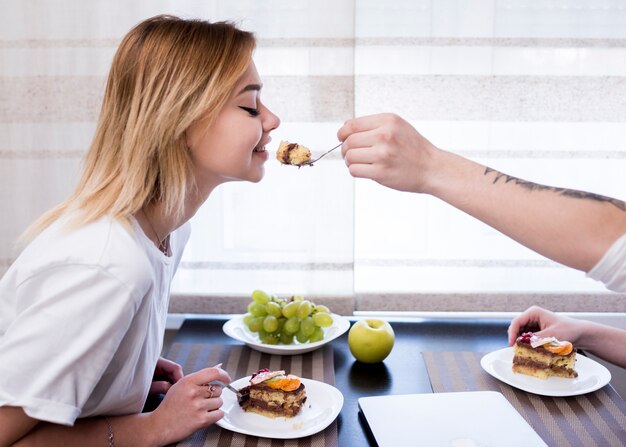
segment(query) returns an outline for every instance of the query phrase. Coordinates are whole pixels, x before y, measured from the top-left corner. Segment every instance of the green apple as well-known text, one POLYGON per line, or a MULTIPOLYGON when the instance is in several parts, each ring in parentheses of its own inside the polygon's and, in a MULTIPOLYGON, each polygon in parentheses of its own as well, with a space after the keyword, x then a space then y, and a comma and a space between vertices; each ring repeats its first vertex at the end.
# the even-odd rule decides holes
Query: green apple
POLYGON ((390 353, 393 347, 395 340, 395 334, 390 324, 386 321, 378 319, 363 319, 354 323, 350 329, 348 336, 348 344, 351 352, 356 359, 365 363, 375 363, 382 362, 390 353))

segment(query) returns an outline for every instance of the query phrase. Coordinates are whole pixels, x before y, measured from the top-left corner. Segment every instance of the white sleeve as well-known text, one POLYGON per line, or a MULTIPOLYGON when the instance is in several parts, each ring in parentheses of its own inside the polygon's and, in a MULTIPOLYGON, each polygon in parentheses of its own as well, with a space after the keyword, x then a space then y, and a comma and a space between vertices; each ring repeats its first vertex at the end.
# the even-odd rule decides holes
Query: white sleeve
POLYGON ((616 240, 607 251, 600 260, 587 274, 588 277, 599 281, 605 284, 608 289, 617 292, 626 292, 626 234, 616 240))
POLYGON ((83 265, 68 265, 49 269, 26 280, 16 289, 17 316, 0 340, 0 405, 21 406, 30 417, 55 423, 72 425, 110 362, 121 340, 129 327, 141 299, 140 292, 133 290, 106 271, 99 267, 83 265))

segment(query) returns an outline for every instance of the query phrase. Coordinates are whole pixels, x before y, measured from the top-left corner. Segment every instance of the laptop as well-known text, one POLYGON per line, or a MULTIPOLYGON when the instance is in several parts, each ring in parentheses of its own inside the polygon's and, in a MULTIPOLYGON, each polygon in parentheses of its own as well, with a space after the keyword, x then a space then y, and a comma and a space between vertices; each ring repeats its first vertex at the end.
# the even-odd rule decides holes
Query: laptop
POLYGON ((477 391, 364 397, 357 400, 359 407, 379 447, 427 446, 432 447, 547 447, 547 445, 501 393, 493 391, 477 391))

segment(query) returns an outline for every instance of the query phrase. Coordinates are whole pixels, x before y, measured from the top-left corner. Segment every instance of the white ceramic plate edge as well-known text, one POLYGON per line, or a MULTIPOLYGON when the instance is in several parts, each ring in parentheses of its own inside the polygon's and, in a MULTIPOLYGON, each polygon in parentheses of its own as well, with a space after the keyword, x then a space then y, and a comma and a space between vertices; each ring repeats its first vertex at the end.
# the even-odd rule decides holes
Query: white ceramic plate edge
POLYGON ((578 355, 576 368, 579 374, 578 379, 567 379, 557 378, 539 379, 528 376, 515 374, 511 370, 511 375, 504 375, 499 373, 494 365, 499 361, 507 362, 512 365, 513 351, 513 347, 507 347, 487 354, 481 358, 480 364, 485 371, 495 378, 516 388, 535 394, 556 397, 562 397, 580 395, 592 392, 601 388, 610 382, 611 378, 611 373, 607 368, 595 361, 585 356, 578 355), (591 386, 568 390, 555 388, 550 390, 549 385, 558 381, 582 380, 586 379, 585 375, 595 377, 596 381, 591 386), (531 381, 536 381, 536 385, 523 383, 521 382, 526 380, 531 381))
MULTIPOLYGON (((251 430, 240 426, 236 426, 229 422, 223 418, 215 423, 222 428, 242 434, 273 439, 295 439, 313 435, 327 428, 338 416, 343 406, 344 400, 343 394, 335 387, 320 381, 303 378, 301 379, 307 390, 307 402, 301 411, 302 412, 306 411, 306 407, 310 400, 323 398, 332 401, 327 405, 333 411, 321 421, 305 430, 292 429, 292 431, 283 432, 274 430, 262 431, 251 430)), ((223 397, 225 404, 228 403, 239 411, 243 412, 238 405, 234 394, 230 393, 223 397)), ((236 389, 245 386, 249 381, 251 376, 247 376, 231 383, 236 389)), ((263 418, 264 417, 253 413, 247 413, 251 417, 263 418)), ((273 420, 268 418, 268 424, 276 425, 273 420)))
POLYGON ((328 343, 344 334, 350 328, 350 323, 348 319, 337 314, 331 313, 333 320, 333 324, 329 329, 335 329, 335 333, 331 336, 320 341, 312 343, 287 345, 268 345, 255 341, 247 339, 237 334, 236 329, 241 329, 242 331, 249 332, 243 323, 243 315, 231 318, 223 326, 223 332, 228 336, 243 343, 252 348, 258 351, 270 354, 281 355, 296 355, 312 351, 328 343))

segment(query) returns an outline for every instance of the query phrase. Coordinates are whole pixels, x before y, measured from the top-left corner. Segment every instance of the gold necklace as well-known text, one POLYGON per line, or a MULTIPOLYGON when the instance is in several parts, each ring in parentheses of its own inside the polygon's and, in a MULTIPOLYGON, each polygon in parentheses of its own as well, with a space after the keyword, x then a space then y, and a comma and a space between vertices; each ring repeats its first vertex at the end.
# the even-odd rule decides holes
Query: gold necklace
POLYGON ((162 241, 161 239, 144 210, 143 206, 141 210, 143 214, 151 229, 155 235, 157 239, 158 244, 158 248, 163 254, 167 256, 169 255, 168 245, 169 233, 162 241))

